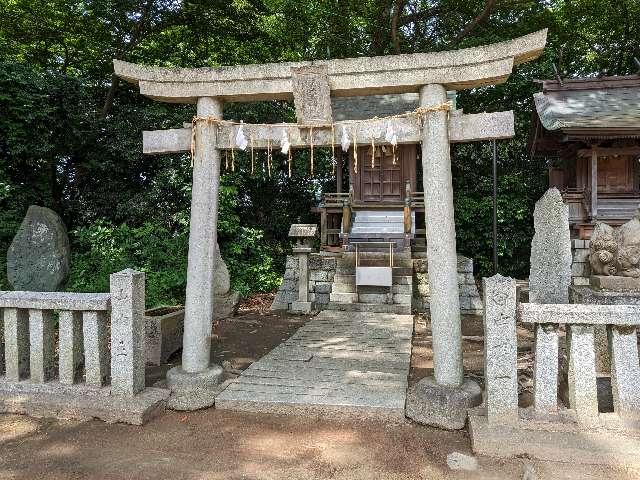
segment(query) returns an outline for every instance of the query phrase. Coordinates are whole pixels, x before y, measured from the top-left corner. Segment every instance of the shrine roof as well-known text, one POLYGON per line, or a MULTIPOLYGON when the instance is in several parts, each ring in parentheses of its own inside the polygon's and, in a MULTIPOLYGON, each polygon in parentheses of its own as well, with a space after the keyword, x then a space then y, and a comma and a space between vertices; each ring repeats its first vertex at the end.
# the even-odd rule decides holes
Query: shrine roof
POLYGON ((618 130, 622 133, 640 132, 640 75, 599 78, 589 78, 565 80, 561 83, 557 81, 542 81, 544 91, 534 94, 534 99, 536 110, 541 123, 546 130, 554 131, 561 130, 567 133, 571 131, 602 130, 618 130))

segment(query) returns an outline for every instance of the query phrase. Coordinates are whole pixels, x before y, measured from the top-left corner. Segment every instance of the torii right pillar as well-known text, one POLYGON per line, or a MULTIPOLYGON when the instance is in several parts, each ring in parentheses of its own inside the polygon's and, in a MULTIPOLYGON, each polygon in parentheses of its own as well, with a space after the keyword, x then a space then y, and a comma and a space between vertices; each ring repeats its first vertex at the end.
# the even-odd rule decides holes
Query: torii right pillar
POLYGON ((422 134, 422 159, 428 270, 430 289, 430 315, 432 335, 433 365, 434 375, 423 379, 411 388, 407 396, 406 415, 418 422, 448 429, 460 429, 464 427, 468 409, 480 404, 482 397, 481 387, 472 380, 463 378, 461 323, 457 271, 457 259, 450 149, 448 111, 446 107, 446 88, 438 84, 430 84, 420 88, 420 107, 424 110, 422 134))

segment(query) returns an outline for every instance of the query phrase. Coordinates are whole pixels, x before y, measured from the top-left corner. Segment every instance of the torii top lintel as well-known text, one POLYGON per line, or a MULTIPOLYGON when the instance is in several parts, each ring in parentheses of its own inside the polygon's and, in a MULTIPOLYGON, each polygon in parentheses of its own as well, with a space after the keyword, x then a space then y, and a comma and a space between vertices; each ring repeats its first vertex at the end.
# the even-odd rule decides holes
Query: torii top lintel
POLYGON ((331 96, 345 96, 417 92, 421 86, 434 83, 442 85, 451 90, 467 89, 504 82, 512 72, 513 66, 536 58, 541 54, 546 42, 547 30, 545 29, 512 40, 478 47, 450 51, 341 59, 307 62, 242 65, 211 68, 166 68, 145 66, 114 60, 115 73, 124 80, 139 86, 140 93, 155 100, 173 103, 196 103, 198 97, 217 97, 228 102, 241 102, 280 99, 288 100, 293 98, 292 69, 315 66, 326 68, 331 96))

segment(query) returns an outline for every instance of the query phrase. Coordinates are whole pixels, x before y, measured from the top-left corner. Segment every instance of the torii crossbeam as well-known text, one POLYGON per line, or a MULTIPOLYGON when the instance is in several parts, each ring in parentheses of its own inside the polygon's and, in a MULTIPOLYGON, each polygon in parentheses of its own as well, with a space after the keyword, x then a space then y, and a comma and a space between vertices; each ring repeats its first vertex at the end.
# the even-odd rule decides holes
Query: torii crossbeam
MULTIPOLYGON (((511 74, 514 65, 537 58, 545 47, 547 32, 543 30, 513 40, 485 46, 452 51, 304 62, 189 69, 172 69, 142 66, 114 60, 115 73, 121 78, 137 85, 143 95, 158 101, 197 104, 197 117, 222 120, 222 103, 283 99, 294 100, 298 124, 272 126, 244 126, 246 134, 254 138, 256 149, 281 139, 281 129, 287 127, 292 148, 309 146, 309 131, 314 131, 314 146, 332 145, 333 139, 328 124, 340 127, 341 122, 333 123, 330 97, 420 92, 421 121, 413 117, 359 121, 351 126, 363 142, 375 137, 377 144, 385 144, 383 122, 393 121, 401 143, 422 143, 423 179, 428 262, 431 291, 430 305, 434 352, 433 411, 442 413, 442 398, 452 399, 451 393, 441 394, 441 390, 465 392, 469 381, 463 379, 457 262, 450 152, 450 143, 507 138, 514 136, 513 112, 466 114, 444 108, 447 90, 460 90, 501 83, 511 74)), ((168 405, 177 409, 194 409, 212 405, 222 370, 210 364, 210 339, 213 310, 213 279, 217 222, 220 150, 233 147, 233 126, 222 123, 195 122, 195 135, 192 198, 182 366, 172 369, 166 377, 173 394, 168 405)), ((192 145, 192 128, 178 128, 169 130, 144 132, 144 152, 150 154, 189 151, 192 145)), ((447 424, 435 417, 432 424, 447 424)))

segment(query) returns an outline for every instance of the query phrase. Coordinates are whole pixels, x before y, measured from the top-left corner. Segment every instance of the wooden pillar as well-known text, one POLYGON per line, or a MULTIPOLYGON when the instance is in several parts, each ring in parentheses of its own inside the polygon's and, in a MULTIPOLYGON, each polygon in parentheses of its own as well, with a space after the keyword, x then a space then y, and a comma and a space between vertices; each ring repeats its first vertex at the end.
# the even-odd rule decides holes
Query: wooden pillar
POLYGON ((591 164, 591 176, 590 180, 591 202, 591 216, 592 220, 596 221, 598 214, 598 156, 595 147, 592 147, 591 164))
POLYGON ((337 157, 336 162, 337 162, 336 169, 336 193, 342 193, 343 173, 343 152, 340 152, 337 157))

